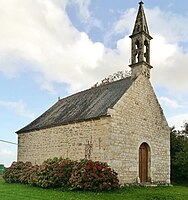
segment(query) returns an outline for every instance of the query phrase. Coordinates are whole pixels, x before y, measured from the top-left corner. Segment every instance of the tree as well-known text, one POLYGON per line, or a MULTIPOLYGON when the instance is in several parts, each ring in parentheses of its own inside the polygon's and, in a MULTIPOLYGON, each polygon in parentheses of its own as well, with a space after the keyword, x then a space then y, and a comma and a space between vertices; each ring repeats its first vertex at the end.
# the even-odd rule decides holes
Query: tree
POLYGON ((173 182, 184 182, 188 183, 188 123, 185 123, 183 130, 179 131, 175 130, 174 127, 171 130, 171 177, 173 182))

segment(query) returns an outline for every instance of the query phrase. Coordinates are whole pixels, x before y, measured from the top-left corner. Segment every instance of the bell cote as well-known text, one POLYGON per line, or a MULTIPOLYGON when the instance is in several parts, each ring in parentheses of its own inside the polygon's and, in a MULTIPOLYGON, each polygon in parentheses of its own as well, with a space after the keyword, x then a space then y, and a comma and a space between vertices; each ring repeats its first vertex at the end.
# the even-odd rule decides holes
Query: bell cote
POLYGON ((135 23, 132 35, 130 37, 132 41, 131 48, 131 64, 129 65, 131 68, 131 76, 133 79, 138 77, 141 74, 145 75, 148 78, 150 78, 150 70, 152 67, 150 64, 150 41, 152 38, 149 33, 149 29, 148 28, 143 5, 144 4, 141 0, 139 3, 139 7, 135 23))

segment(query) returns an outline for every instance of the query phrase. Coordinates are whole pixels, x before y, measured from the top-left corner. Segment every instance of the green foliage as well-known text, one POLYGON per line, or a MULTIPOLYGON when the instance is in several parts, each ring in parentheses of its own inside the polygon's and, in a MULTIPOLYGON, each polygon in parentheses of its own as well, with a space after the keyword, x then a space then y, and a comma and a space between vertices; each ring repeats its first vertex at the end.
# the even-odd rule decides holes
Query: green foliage
POLYGON ((1 176, 4 172, 5 168, 3 164, 0 164, 0 174, 1 176))
POLYGON ((35 182, 37 186, 45 188, 59 188, 65 186, 67 186, 69 183, 69 179, 71 175, 72 170, 75 162, 72 161, 68 159, 62 159, 62 157, 58 158, 55 158, 46 160, 39 168, 37 174, 36 180, 35 182))
POLYGON ((29 183, 28 184, 33 186, 37 186, 38 176, 37 176, 39 169, 40 166, 39 165, 35 165, 31 167, 29 173, 27 175, 27 182, 25 183, 29 183))
POLYGON ((87 190, 92 191, 102 191, 106 190, 110 191, 111 190, 118 189, 119 187, 119 181, 117 177, 117 173, 113 170, 105 163, 104 163, 97 161, 85 160, 81 160, 81 161, 77 163, 73 169, 70 180, 69 180, 71 185, 71 189, 87 190))
POLYGON ((86 160, 82 160, 79 162, 72 161, 68 159, 64 159, 61 157, 59 158, 55 158, 46 160, 40 165, 36 165, 32 166, 32 164, 28 162, 27 163, 19 162, 14 162, 11 167, 6 169, 4 176, 5 181, 9 183, 16 183, 31 184, 29 185, 45 188, 65 188, 87 190, 94 191, 113 190, 119 188, 119 181, 117 177, 117 173, 113 170, 105 163, 97 161, 86 160))
POLYGON ((178 131, 173 128, 172 127, 171 134, 171 177, 173 182, 184 182, 188 183, 188 125, 187 122, 184 126, 184 129, 180 131, 178 131))

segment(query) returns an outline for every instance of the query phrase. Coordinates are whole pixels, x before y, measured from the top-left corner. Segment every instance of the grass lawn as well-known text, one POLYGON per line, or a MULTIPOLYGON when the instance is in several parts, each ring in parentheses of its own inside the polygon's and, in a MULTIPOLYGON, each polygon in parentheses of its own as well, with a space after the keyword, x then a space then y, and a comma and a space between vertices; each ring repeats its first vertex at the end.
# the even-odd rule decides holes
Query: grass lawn
POLYGON ((167 187, 147 188, 131 188, 126 190, 122 190, 114 192, 104 192, 100 193, 86 192, 72 192, 66 191, 64 192, 56 190, 36 188, 25 185, 15 184, 9 184, 4 182, 0 176, 0 199, 3 200, 64 200, 62 199, 69 200, 124 200, 188 200, 188 187, 182 186, 167 187))

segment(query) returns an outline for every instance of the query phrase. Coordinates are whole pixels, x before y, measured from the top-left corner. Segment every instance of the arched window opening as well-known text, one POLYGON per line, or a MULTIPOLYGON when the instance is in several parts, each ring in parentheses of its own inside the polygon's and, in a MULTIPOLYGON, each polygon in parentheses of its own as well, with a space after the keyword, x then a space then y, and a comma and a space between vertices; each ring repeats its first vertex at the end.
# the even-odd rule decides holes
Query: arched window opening
POLYGON ((140 30, 140 26, 138 24, 137 26, 137 32, 141 31, 140 30))
POLYGON ((145 40, 144 43, 144 61, 149 62, 147 63, 151 62, 149 60, 149 44, 147 40, 145 40))
POLYGON ((140 54, 139 47, 140 49, 140 44, 139 40, 136 40, 135 45, 135 57, 136 63, 140 61, 140 54))

